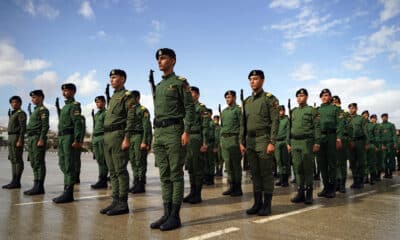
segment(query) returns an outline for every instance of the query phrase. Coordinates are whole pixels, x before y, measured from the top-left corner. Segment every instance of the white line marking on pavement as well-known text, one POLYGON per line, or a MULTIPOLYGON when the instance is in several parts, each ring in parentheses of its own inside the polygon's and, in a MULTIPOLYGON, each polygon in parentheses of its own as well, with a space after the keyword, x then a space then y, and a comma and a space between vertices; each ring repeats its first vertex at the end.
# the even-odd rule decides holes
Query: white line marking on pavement
POLYGON ((238 231, 241 229, 236 227, 231 227, 229 228, 225 228, 227 229, 220 230, 197 236, 185 239, 186 240, 201 240, 208 239, 226 234, 233 232, 238 231))
POLYGON ((395 184, 393 185, 389 186, 392 188, 400 186, 400 184, 395 184))
MULTIPOLYGON (((98 195, 88 196, 76 198, 74 199, 76 200, 91 199, 96 198, 107 197, 110 195, 105 194, 103 195, 98 195)), ((31 205, 47 203, 51 202, 53 201, 48 200, 47 201, 31 202, 15 204, 16 206, 20 206, 31 205)))
POLYGON ((265 223, 271 221, 272 221, 283 218, 285 217, 294 215, 309 211, 320 208, 323 206, 321 205, 316 205, 314 206, 313 206, 305 208, 290 212, 282 214, 280 214, 257 220, 253 221, 255 223, 265 223))
POLYGON ((348 197, 351 199, 360 197, 369 195, 373 194, 377 192, 376 190, 372 190, 367 192, 356 194, 348 197))

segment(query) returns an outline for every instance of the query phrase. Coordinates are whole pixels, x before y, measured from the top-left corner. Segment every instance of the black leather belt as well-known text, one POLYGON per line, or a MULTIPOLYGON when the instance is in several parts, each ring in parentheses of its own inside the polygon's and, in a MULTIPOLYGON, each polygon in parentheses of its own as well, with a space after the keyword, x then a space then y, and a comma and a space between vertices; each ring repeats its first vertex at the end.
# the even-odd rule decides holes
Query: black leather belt
POLYGON ((249 131, 247 134, 248 137, 256 137, 265 136, 266 134, 266 132, 262 131, 249 131))
POLYGON ((65 129, 60 131, 59 130, 58 136, 62 136, 67 135, 74 134, 74 129, 65 129))
POLYGON ((335 134, 337 130, 335 129, 328 129, 324 130, 321 130, 321 134, 327 135, 330 134, 335 134))
POLYGON ((230 137, 237 136, 240 134, 236 133, 222 133, 221 136, 224 137, 230 137))
POLYGON ((116 125, 106 126, 108 127, 104 126, 104 132, 111 132, 119 130, 123 130, 125 129, 125 125, 123 124, 119 124, 121 125, 116 125))
POLYGON ((100 132, 96 133, 93 133, 94 138, 95 137, 99 136, 103 136, 104 134, 104 132, 100 132))
POLYGON ((313 135, 292 135, 291 138, 295 140, 302 140, 309 139, 313 138, 313 135))
POLYGON ((275 141, 282 141, 286 140, 286 137, 282 138, 276 138, 275 141))
POLYGON ((199 131, 190 131, 190 134, 201 134, 201 131, 197 130, 199 131))
POLYGON ((33 136, 40 135, 40 132, 27 132, 27 136, 33 136))
POLYGON ((154 127, 157 128, 163 128, 168 127, 173 125, 182 124, 183 124, 183 120, 181 119, 167 119, 159 121, 155 119, 154 122, 154 127))

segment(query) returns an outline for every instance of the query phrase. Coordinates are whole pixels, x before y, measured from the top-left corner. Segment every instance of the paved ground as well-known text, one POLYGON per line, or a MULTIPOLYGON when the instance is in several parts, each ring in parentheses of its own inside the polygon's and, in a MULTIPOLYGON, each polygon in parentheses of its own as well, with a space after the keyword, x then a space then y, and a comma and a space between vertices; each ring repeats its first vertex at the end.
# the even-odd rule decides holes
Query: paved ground
MULTIPOLYGON (((244 211, 252 205, 251 183, 247 181, 244 185, 244 196, 236 198, 222 196, 221 192, 226 188, 226 178, 217 178, 215 186, 204 188, 203 203, 196 205, 184 204, 181 211, 183 228, 169 232, 162 232, 150 229, 148 225, 162 214, 160 187, 157 170, 154 166, 153 156, 149 155, 149 175, 146 194, 130 195, 129 202, 131 214, 111 217, 99 214, 98 210, 109 204, 111 190, 92 191, 89 186, 97 179, 97 164, 91 158, 91 154, 83 154, 81 182, 75 189, 75 202, 67 204, 57 205, 50 201, 63 190, 62 174, 58 167, 56 153, 47 153, 47 164, 46 195, 30 197, 23 195, 23 190, 30 188, 33 180, 32 171, 28 162, 26 161, 21 190, 8 190, 0 189, 0 239, 145 239, 314 239, 400 239, 400 180, 399 172, 392 180, 385 180, 374 186, 366 186, 363 190, 353 191, 348 189, 347 194, 340 194, 334 199, 316 199, 314 205, 308 206, 301 204, 295 205, 289 202, 295 191, 294 185, 288 188, 276 188, 272 207, 273 215, 269 217, 248 217, 244 211)), ((10 176, 10 165, 5 151, 0 151, 0 186, 8 183, 10 176)), ((319 191, 319 182, 315 182, 315 189, 319 191)))

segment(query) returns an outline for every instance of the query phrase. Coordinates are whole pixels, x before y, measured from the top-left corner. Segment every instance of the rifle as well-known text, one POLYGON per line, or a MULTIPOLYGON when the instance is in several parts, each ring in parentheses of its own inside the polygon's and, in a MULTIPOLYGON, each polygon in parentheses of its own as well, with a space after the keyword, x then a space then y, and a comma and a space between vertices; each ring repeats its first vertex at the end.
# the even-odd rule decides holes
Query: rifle
MULTIPOLYGON (((240 91, 240 97, 242 105, 242 115, 243 133, 243 137, 242 144, 246 147, 247 128, 247 122, 246 115, 245 104, 243 90, 242 88, 240 91)), ((245 152, 243 163, 243 170, 248 171, 250 168, 249 163, 247 158, 247 154, 245 152)))
POLYGON ((10 108, 8 110, 8 116, 10 117, 11 116, 11 112, 12 112, 10 108))
POLYGON ((110 84, 107 84, 105 91, 106 99, 106 104, 108 107, 111 98, 110 95, 110 84))
POLYGON ((291 104, 291 100, 289 97, 288 101, 288 105, 289 117, 289 134, 288 138, 289 136, 289 142, 291 138, 292 120, 292 115, 291 104))
POLYGON ((220 125, 222 128, 223 124, 222 121, 222 117, 221 104, 219 104, 218 107, 218 109, 220 117, 220 125))
POLYGON ((32 115, 31 104, 32 103, 29 103, 27 108, 29 116, 31 116, 32 115))
POLYGON ((60 113, 61 111, 59 102, 59 98, 57 96, 55 103, 56 108, 58 116, 59 117, 60 117, 60 113))
MULTIPOLYGON (((95 116, 94 109, 92 109, 91 113, 93 124, 93 129, 94 131, 95 123, 95 116)), ((97 159, 96 158, 92 147, 93 159, 97 159)), ((93 133, 92 135, 92 142, 93 140, 93 133)))
POLYGON ((154 100, 155 100, 156 92, 156 86, 154 80, 154 70, 150 69, 149 76, 149 81, 151 88, 153 99, 154 100))

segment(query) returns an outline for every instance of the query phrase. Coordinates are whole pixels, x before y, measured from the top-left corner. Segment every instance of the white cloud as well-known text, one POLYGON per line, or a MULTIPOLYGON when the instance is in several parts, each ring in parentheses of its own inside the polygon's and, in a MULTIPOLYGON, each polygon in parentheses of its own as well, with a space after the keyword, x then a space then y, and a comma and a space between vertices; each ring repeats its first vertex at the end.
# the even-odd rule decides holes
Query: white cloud
POLYGON ((292 54, 295 51, 296 47, 296 42, 294 41, 290 41, 282 43, 282 48, 286 50, 288 54, 292 54))
POLYGON ((145 42, 149 45, 153 46, 159 43, 161 39, 161 32, 163 29, 163 23, 157 20, 152 20, 151 25, 152 30, 144 37, 145 42))
POLYGON ((35 77, 32 81, 32 82, 35 86, 35 88, 43 90, 46 96, 52 96, 56 93, 57 93, 59 89, 58 82, 58 77, 56 72, 52 71, 46 71, 41 74, 35 77))
POLYGON ((290 76, 293 79, 297 81, 306 81, 310 80, 315 79, 314 67, 312 64, 308 63, 304 63, 293 72, 290 76))
POLYGON ((146 0, 131 0, 131 2, 135 11, 135 12, 139 13, 144 12, 147 7, 146 2, 146 0))
POLYGON ((89 1, 83 1, 79 10, 78 9, 78 13, 82 16, 87 19, 94 19, 95 17, 95 15, 89 1))
POLYGON ((27 0, 16 0, 17 5, 21 7, 25 12, 32 16, 39 16, 44 17, 48 19, 54 19, 59 16, 60 12, 59 10, 54 7, 43 1, 27 0))
POLYGON ((85 75, 81 75, 81 73, 77 72, 69 76, 64 82, 67 83, 72 83, 76 84, 77 88, 77 94, 83 96, 90 96, 90 95, 100 91, 100 86, 99 82, 95 79, 96 71, 97 70, 91 70, 85 75))
POLYGON ((299 7, 300 7, 300 0, 273 0, 269 5, 270 8, 282 8, 291 9, 295 9, 299 7))
POLYGON ((380 22, 384 22, 390 19, 395 17, 400 14, 400 0, 379 0, 379 2, 383 5, 383 9, 380 13, 380 22))
POLYGON ((40 59, 34 59, 28 60, 30 59, 26 60, 25 60, 23 69, 26 71, 36 71, 41 70, 47 68, 51 65, 50 63, 44 60, 40 59))

